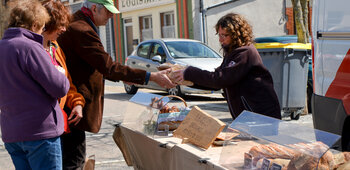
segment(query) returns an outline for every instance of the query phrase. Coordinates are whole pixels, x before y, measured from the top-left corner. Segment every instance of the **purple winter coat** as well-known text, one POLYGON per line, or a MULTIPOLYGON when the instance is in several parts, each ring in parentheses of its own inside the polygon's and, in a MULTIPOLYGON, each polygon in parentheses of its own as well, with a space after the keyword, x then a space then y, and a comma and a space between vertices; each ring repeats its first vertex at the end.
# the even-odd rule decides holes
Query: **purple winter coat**
POLYGON ((6 143, 38 140, 51 138, 59 136, 63 133, 63 118, 61 110, 58 103, 58 99, 64 96, 68 91, 70 85, 66 76, 58 71, 51 62, 50 58, 42 46, 43 40, 42 36, 23 28, 9 28, 5 33, 3 38, 0 42, 0 111, 2 139, 6 143))

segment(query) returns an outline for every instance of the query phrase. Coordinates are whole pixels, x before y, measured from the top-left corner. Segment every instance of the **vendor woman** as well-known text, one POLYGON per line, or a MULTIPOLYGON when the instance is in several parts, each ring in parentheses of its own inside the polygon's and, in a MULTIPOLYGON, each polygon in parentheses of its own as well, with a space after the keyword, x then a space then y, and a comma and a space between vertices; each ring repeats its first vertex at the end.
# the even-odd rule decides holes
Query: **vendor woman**
POLYGON ((254 45, 252 30, 251 26, 248 23, 240 14, 230 13, 220 18, 215 27, 223 52, 224 58, 222 64, 213 72, 206 71, 195 67, 190 66, 185 69, 175 71, 175 81, 180 82, 187 80, 192 81, 197 86, 215 89, 223 89, 225 97, 228 103, 229 109, 234 120, 244 109, 249 111, 280 119, 281 119, 281 111, 278 99, 273 87, 273 83, 272 76, 262 63, 262 60, 257 50, 254 45))

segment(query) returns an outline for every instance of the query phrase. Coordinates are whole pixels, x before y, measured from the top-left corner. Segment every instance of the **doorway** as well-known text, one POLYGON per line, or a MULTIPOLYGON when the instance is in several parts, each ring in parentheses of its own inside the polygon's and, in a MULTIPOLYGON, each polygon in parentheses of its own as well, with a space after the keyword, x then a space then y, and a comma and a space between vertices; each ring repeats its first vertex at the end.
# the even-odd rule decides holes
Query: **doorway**
POLYGON ((128 19, 124 19, 124 31, 125 29, 124 36, 124 40, 126 40, 125 43, 125 55, 126 57, 130 55, 134 49, 133 42, 133 34, 132 19, 130 18, 128 19))

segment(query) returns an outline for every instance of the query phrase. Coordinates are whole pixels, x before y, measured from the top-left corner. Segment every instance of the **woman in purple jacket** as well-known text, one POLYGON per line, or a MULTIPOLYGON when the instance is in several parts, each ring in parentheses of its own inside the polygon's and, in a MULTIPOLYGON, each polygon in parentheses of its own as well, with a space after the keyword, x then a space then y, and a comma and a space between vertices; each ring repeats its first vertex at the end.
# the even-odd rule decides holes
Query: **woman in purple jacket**
POLYGON ((63 132, 63 120, 62 113, 57 101, 66 94, 69 88, 69 82, 65 75, 59 72, 52 63, 43 47, 43 37, 40 35, 45 24, 49 19, 46 9, 36 0, 20 0, 9 4, 11 8, 8 28, 0 42, 0 95, 1 125, 2 139, 8 152, 11 157, 16 169, 62 169, 62 158, 60 140, 60 136, 63 132))
POLYGON ((219 36, 219 41, 224 52, 224 59, 222 63, 214 72, 210 72, 193 67, 189 67, 184 70, 180 70, 176 72, 177 81, 187 80, 192 81, 195 85, 207 88, 219 89, 223 89, 231 114, 234 120, 244 109, 250 111, 279 119, 281 119, 281 112, 278 99, 273 87, 273 83, 272 76, 262 63, 262 60, 257 50, 254 46, 252 28, 244 18, 241 15, 230 13, 220 18, 215 27, 216 31, 219 36))

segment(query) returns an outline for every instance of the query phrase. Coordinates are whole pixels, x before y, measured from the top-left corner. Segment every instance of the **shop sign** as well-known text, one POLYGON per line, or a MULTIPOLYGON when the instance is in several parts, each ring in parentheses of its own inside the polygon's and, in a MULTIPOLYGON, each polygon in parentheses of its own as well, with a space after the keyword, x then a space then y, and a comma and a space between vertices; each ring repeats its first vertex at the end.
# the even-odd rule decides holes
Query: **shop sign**
POLYGON ((120 12, 124 12, 136 10, 148 8, 153 7, 157 7, 157 6, 166 4, 175 3, 175 0, 120 0, 119 3, 119 10, 120 12))

